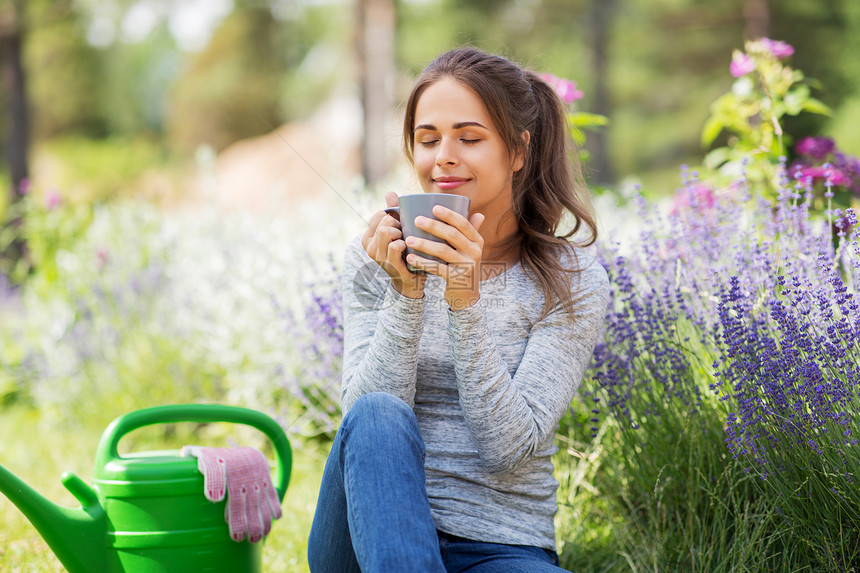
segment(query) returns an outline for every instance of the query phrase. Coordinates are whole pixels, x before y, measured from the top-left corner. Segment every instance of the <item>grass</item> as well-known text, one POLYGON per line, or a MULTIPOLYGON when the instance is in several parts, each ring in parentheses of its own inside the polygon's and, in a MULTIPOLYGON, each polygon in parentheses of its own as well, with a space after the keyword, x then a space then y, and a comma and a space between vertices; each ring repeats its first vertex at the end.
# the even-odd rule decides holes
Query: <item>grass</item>
MULTIPOLYGON (((60 482, 60 475, 65 471, 73 471, 86 482, 90 481, 96 448, 104 428, 87 428, 85 424, 75 425, 66 429, 57 420, 45 420, 39 412, 29 407, 17 405, 4 408, 0 414, 0 463, 54 503, 76 508, 79 504, 60 482)), ((307 573, 307 538, 316 502, 327 450, 317 443, 301 443, 293 441, 293 468, 291 481, 282 506, 284 517, 276 521, 263 547, 264 570, 268 573, 307 573)), ((23 573, 61 572, 65 570, 33 527, 11 502, 0 495, 0 571, 23 573)), ((191 431, 181 429, 170 436, 154 431, 135 439, 134 446, 150 444, 156 447, 141 447, 140 450, 177 448, 186 443, 201 443, 192 440, 191 431)))

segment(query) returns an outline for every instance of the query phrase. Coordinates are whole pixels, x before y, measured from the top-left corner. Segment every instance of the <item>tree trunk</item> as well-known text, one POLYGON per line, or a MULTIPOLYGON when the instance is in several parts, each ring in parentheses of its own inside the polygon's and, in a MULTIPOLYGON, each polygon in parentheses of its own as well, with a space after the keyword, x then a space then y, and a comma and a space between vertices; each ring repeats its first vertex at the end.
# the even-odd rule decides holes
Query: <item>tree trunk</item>
MULTIPOLYGON (((22 2, 12 2, 0 9, 0 84, 3 88, 5 136, 3 142, 12 182, 9 204, 14 214, 15 206, 25 192, 23 185, 28 176, 29 125, 25 86, 25 75, 22 63, 23 7, 22 2)), ((4 259, 11 269, 25 254, 25 245, 17 230, 21 223, 21 218, 15 215, 8 224, 12 226, 15 239, 0 252, 0 259, 4 259)))
POLYGON ((390 163, 388 151, 387 120, 391 107, 394 78, 394 50, 395 8, 393 0, 358 0, 356 19, 356 50, 361 103, 363 112, 362 167, 366 186, 372 187, 380 183, 387 173, 390 163))
MULTIPOLYGON (((609 117, 611 116, 611 97, 608 82, 608 54, 611 22, 617 5, 617 0, 591 0, 589 18, 590 40, 592 51, 592 74, 594 81, 594 96, 590 111, 609 117)), ((611 185, 615 180, 609 151, 607 130, 605 128, 594 132, 589 132, 586 139, 586 146, 590 154, 587 170, 592 182, 601 185, 611 185)))
POLYGON ((743 11, 743 15, 745 23, 744 37, 748 40, 752 40, 768 36, 770 24, 770 12, 768 0, 744 0, 743 11))

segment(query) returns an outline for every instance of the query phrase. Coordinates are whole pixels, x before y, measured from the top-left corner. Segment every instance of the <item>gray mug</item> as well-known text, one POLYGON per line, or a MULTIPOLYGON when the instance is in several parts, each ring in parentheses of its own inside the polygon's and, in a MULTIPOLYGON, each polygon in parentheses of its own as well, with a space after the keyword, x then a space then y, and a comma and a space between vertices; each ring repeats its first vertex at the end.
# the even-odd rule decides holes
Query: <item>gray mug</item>
MULTIPOLYGON (((448 244, 443 239, 417 228, 414 223, 416 217, 422 216, 435 220, 439 220, 432 212, 434 205, 442 205, 468 218, 470 203, 470 199, 464 196, 444 193, 419 193, 400 196, 398 200, 399 206, 386 208, 385 212, 391 214, 397 214, 400 221, 404 239, 410 236, 414 236, 433 241, 448 244)), ((445 263, 440 259, 407 246, 407 254, 413 254, 435 261, 445 263)), ((408 265, 409 270, 413 271, 418 270, 408 265)))

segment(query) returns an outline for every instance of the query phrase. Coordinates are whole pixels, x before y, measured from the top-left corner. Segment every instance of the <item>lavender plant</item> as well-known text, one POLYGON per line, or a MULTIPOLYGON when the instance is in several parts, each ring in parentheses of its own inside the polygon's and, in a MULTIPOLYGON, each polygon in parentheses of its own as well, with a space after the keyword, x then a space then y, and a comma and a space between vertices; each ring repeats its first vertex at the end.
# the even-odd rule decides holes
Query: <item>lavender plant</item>
POLYGON ((328 272, 313 273, 319 277, 305 282, 304 312, 296 317, 284 312, 284 318, 293 326, 289 329, 298 335, 295 344, 300 358, 285 369, 281 383, 285 399, 281 400, 282 419, 287 421, 286 425, 293 433, 308 436, 326 436, 332 439, 340 422, 340 396, 343 348, 343 312, 341 291, 337 280, 338 272, 334 263, 330 260, 328 272))
MULTIPOLYGON (((618 496, 618 507, 625 508, 639 547, 651 547, 643 561, 674 570, 708 571, 783 566, 787 555, 797 567, 825 567, 837 570, 856 559, 859 499, 851 486, 856 469, 855 427, 857 353, 853 333, 860 324, 853 296, 860 250, 844 236, 835 249, 828 224, 810 219, 811 190, 801 181, 792 181, 782 164, 776 207, 745 179, 722 190, 704 186, 689 173, 673 208, 665 216, 640 200, 642 233, 634 249, 606 248, 602 255, 611 279, 614 303, 607 316, 605 338, 597 345, 586 392, 594 436, 605 423, 617 425, 617 438, 605 454, 617 464, 601 488, 601 494, 618 496), (717 552, 695 532, 717 532, 724 551, 717 552), (744 549, 751 531, 769 551, 751 553, 744 549)), ((837 219, 845 229, 855 221, 851 213, 837 219)))
MULTIPOLYGON (((856 411, 860 404, 857 335, 859 307, 844 279, 854 280, 858 262, 857 234, 844 250, 833 251, 829 235, 800 236, 796 232, 792 238, 817 245, 817 255, 799 263, 794 257, 786 257, 776 275, 776 285, 760 296, 738 275, 731 276, 723 286, 718 307, 720 311, 722 359, 717 364, 721 395, 734 405, 726 421, 727 447, 749 472, 760 477, 763 490, 781 512, 783 526, 791 529, 804 543, 811 562, 832 570, 847 571, 860 556, 860 496, 854 480, 859 468, 856 411)), ((854 225, 857 219, 850 211, 840 225, 854 225)))
MULTIPOLYGON (((270 411, 297 432, 312 434, 329 431, 340 418, 336 410, 340 353, 335 336, 327 348, 319 341, 330 331, 339 301, 321 290, 332 270, 308 261, 325 260, 331 245, 297 241, 301 228, 282 219, 263 220, 243 213, 228 215, 205 209, 165 214, 147 204, 126 201, 94 208, 91 223, 79 239, 57 250, 48 274, 35 276, 23 287, 23 306, 13 326, 22 333, 17 349, 4 345, 0 363, 17 365, 3 370, 2 390, 26 396, 54 422, 92 420, 98 425, 135 408, 170 402, 222 401, 270 411), (306 312, 305 301, 312 301, 316 310, 330 314, 329 322, 318 323, 314 312, 306 312)), ((346 225, 330 234, 335 243, 354 228, 346 225)), ((0 339, 9 330, 0 324, 0 339)))

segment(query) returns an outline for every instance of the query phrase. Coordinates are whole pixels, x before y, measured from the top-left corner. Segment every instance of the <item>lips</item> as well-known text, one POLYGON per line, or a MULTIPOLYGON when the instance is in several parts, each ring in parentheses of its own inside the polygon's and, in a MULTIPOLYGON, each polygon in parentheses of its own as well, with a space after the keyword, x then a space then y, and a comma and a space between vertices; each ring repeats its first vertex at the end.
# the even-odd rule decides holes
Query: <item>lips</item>
POLYGON ((470 180, 465 178, 446 176, 438 177, 433 179, 434 184, 438 187, 443 190, 451 190, 456 188, 470 181, 470 180))

